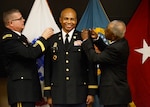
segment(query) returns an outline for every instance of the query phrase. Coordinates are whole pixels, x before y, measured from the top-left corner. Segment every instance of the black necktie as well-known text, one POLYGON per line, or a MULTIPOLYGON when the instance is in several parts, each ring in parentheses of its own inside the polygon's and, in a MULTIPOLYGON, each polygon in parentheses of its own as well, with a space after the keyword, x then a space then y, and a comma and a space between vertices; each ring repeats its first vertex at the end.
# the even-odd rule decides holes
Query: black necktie
POLYGON ((69 36, 70 35, 66 34, 65 45, 66 50, 67 49, 69 44, 68 38, 69 36))

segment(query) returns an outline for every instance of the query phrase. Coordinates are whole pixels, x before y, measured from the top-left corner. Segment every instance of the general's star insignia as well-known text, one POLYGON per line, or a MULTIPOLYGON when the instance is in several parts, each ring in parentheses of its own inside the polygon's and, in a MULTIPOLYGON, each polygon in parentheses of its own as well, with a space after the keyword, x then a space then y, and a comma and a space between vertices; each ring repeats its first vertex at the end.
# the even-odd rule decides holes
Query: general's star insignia
POLYGON ((150 46, 148 46, 148 45, 144 39, 143 40, 143 48, 137 49, 135 49, 135 51, 140 53, 143 54, 142 59, 142 64, 145 62, 148 57, 150 57, 150 46))

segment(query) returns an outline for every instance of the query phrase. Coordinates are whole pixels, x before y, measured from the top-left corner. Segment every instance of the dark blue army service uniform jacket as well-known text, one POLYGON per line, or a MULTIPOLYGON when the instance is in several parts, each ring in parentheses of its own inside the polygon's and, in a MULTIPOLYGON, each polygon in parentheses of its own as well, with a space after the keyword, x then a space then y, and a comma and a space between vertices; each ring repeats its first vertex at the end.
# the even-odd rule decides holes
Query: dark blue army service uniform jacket
POLYGON ((36 62, 36 58, 37 58, 40 56, 47 46, 47 42, 43 37, 39 38, 34 45, 29 44, 27 41, 25 36, 20 36, 16 33, 10 30, 6 30, 8 31, 4 33, 1 39, 2 39, 1 44, 3 48, 4 60, 6 70, 8 73, 8 87, 7 85, 8 91, 8 96, 9 104, 12 104, 18 102, 35 102, 41 99, 42 95, 41 94, 41 88, 38 73, 36 62))
POLYGON ((50 47, 47 52, 46 52, 44 61, 45 61, 44 65, 45 83, 44 92, 46 97, 52 97, 53 104, 78 104, 85 103, 86 101, 87 95, 95 95, 97 87, 97 83, 96 70, 92 63, 89 62, 86 55, 82 49, 81 46, 76 46, 75 47, 74 42, 78 40, 81 40, 81 36, 80 32, 76 31, 73 32, 72 38, 69 45, 68 50, 65 49, 65 45, 64 45, 62 36, 62 32, 60 32, 56 34, 50 38, 50 47))

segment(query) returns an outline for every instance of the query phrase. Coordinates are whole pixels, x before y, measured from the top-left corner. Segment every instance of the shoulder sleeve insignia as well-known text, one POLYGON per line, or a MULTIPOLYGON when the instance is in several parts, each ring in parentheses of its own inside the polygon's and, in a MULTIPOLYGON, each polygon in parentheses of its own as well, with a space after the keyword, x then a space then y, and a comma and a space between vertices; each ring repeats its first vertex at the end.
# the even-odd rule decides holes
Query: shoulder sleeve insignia
POLYGON ((3 36, 2 39, 11 38, 12 36, 12 34, 7 34, 3 36))

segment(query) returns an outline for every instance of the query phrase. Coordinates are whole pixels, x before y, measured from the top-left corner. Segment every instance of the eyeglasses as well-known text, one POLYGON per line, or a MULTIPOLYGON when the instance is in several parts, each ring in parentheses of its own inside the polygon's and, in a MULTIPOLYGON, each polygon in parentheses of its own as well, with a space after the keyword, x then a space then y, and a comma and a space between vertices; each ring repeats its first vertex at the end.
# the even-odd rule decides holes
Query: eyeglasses
POLYGON ((13 19, 12 21, 16 21, 24 19, 25 18, 21 17, 17 19, 13 19))

